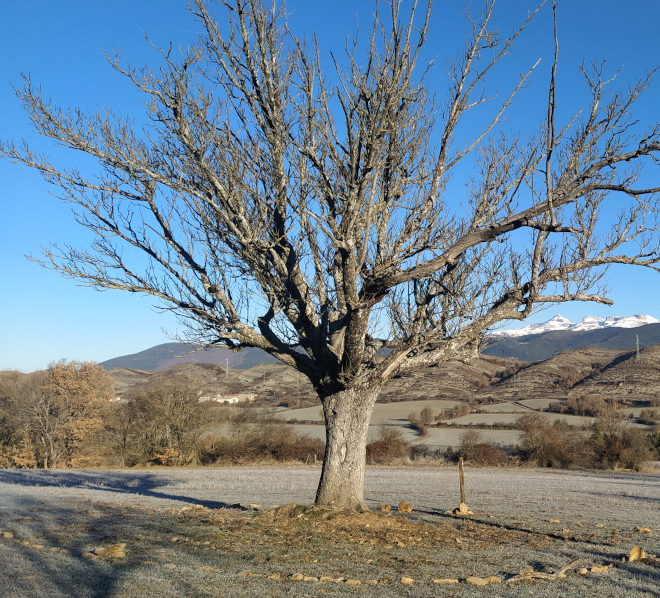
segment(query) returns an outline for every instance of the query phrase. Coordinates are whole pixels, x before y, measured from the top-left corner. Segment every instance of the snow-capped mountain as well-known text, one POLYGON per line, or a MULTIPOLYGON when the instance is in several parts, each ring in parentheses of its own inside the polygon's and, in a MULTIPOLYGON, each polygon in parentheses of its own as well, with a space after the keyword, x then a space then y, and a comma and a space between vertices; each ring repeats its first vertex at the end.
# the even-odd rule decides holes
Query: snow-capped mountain
POLYGON ((575 332, 586 331, 614 327, 627 328, 633 328, 649 324, 660 323, 660 320, 647 315, 637 314, 630 317, 624 317, 618 316, 603 318, 591 316, 587 316, 580 322, 575 324, 560 315, 556 316, 544 323, 537 323, 513 330, 502 330, 493 332, 491 336, 500 337, 517 337, 535 334, 540 334, 552 331, 561 331, 563 330, 575 332))

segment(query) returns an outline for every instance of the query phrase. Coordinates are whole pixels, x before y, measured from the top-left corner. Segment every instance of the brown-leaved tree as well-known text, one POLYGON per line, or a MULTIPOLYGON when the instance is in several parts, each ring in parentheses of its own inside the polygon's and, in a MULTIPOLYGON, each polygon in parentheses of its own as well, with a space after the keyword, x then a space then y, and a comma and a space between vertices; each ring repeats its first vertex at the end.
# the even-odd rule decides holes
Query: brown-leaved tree
POLYGON ((555 117, 556 51, 546 106, 539 106, 543 124, 527 138, 507 135, 500 123, 518 91, 527 85, 533 64, 497 105, 489 122, 467 143, 458 142, 457 127, 487 100, 483 84, 526 26, 506 38, 493 25, 494 0, 487 0, 480 15, 468 18, 466 45, 447 66, 450 83, 444 100, 436 105, 423 55, 429 32, 431 2, 375 4, 376 15, 362 54, 359 40, 349 41, 346 56, 323 71, 321 50, 297 38, 287 27, 285 7, 257 0, 193 0, 190 6, 204 33, 179 56, 161 49, 162 68, 136 70, 111 57, 108 62, 144 95, 150 126, 141 130, 111 109, 89 113, 55 107, 27 77, 18 93, 37 132, 99 161, 96 175, 56 167, 26 145, 2 144, 0 155, 38 169, 76 209, 76 219, 98 236, 90 249, 50 246, 43 262, 90 287, 147 293, 184 320, 192 340, 234 348, 259 347, 309 377, 323 404, 328 444, 316 500, 323 505, 363 509, 365 450, 370 416, 381 387, 390 377, 473 353, 485 331, 504 319, 524 320, 537 305, 568 301, 607 302, 601 280, 610 263, 657 267, 660 257, 654 236, 657 190, 636 187, 642 160, 660 155, 659 127, 637 134, 631 108, 652 81, 650 72, 624 91, 615 91, 600 62, 582 68, 589 100, 583 110, 562 124, 555 117), (461 166, 470 167, 472 177, 459 200, 448 182, 461 166), (603 230, 598 218, 615 196, 620 209, 619 220, 603 230))

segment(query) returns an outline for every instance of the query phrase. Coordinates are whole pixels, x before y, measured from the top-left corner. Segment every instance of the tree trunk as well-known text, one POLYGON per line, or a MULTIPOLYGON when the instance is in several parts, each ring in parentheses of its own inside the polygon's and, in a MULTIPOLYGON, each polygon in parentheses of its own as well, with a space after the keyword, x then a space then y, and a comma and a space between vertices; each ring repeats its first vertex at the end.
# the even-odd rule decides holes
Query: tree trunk
POLYGON ((346 390, 324 398, 323 403, 326 427, 326 448, 322 471, 316 497, 316 504, 323 506, 361 510, 368 510, 363 498, 366 449, 369 422, 373 408, 381 388, 356 388, 346 390))

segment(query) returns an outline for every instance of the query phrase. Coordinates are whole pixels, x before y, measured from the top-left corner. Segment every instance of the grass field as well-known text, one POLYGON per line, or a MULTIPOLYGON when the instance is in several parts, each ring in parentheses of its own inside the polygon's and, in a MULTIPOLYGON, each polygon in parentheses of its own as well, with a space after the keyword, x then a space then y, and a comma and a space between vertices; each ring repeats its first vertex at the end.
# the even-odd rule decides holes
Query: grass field
POLYGON ((311 504, 320 467, 264 466, 234 468, 61 471, 0 470, 0 532, 0 556, 0 596, 74 597, 319 596, 471 597, 476 596, 618 597, 659 596, 660 562, 654 557, 630 563, 620 561, 634 545, 641 545, 650 556, 660 551, 660 476, 647 474, 548 471, 535 469, 466 469, 466 501, 476 514, 464 519, 445 512, 458 505, 458 476, 454 468, 372 467, 367 469, 366 500, 374 510, 381 503, 396 505, 402 498, 415 505, 411 515, 332 513, 300 507, 270 508, 288 503, 311 504), (613 564, 611 568, 582 575, 571 569, 566 578, 505 582, 524 569, 551 573, 578 557, 577 568, 613 564), (93 549, 125 542, 122 558, 90 557, 93 549), (503 583, 474 588, 465 582, 467 576, 498 577, 503 583), (461 583, 449 585, 434 583, 437 578, 456 578, 461 583), (308 577, 308 582, 289 579, 295 573, 308 577), (410 586, 401 583, 403 576, 414 580, 410 586), (246 508, 251 503, 262 505, 257 509, 246 508))

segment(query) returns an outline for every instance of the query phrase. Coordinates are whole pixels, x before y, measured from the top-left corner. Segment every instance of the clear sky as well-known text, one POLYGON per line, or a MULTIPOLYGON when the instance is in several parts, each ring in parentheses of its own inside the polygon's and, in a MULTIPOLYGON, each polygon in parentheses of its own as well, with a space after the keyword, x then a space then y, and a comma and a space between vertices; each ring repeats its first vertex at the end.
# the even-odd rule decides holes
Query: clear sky
MULTIPOLYGON (((61 358, 100 361, 169 341, 163 330, 175 332, 177 324, 170 316, 155 312, 149 299, 115 291, 102 293, 80 286, 25 259, 25 254, 39 255, 39 246, 53 241, 86 247, 91 235, 73 223, 69 207, 50 195, 51 190, 37 173, 0 160, 0 367, 33 371, 61 358)), ((0 139, 26 140, 62 165, 77 165, 80 158, 34 135, 10 85, 20 85, 20 71, 28 72, 55 103, 91 109, 108 105, 142 120, 143 113, 139 98, 128 83, 108 66, 102 52, 120 50, 124 60, 135 66, 154 63, 158 56, 142 37, 145 30, 158 45, 186 46, 200 30, 186 10, 185 0, 116 0, 107 3, 85 0, 1 0, 0 11, 0 139)), ((557 89, 560 119, 582 103, 585 98, 577 67, 583 60, 607 58, 610 72, 622 67, 618 80, 623 87, 645 70, 660 64, 660 44, 656 44, 660 7, 658 0, 564 0, 559 7, 560 62, 557 89)), ((547 91, 547 75, 553 51, 551 13, 547 5, 521 38, 491 89, 505 86, 540 57, 544 61, 515 108, 519 128, 524 121, 532 130, 543 116, 547 91)), ((356 31, 356 14, 365 31, 375 4, 370 0, 289 0, 291 29, 310 38, 316 31, 325 63, 329 64, 329 49, 341 53, 347 33, 356 31)), ((558 312, 576 322, 589 313, 596 316, 646 314, 659 318, 660 276, 649 271, 619 268, 611 271, 610 284, 614 308, 587 304, 562 304, 535 316, 530 321, 545 321, 558 312)), ((438 0, 435 4, 428 55, 439 57, 428 81, 444 96, 442 63, 461 45, 465 23, 459 9, 461 1, 438 0)), ((502 0, 497 4, 498 26, 505 35, 538 3, 525 0, 502 0)), ((641 123, 660 121, 659 80, 635 110, 641 123)), ((660 167, 644 178, 656 186, 660 183, 660 167)))

